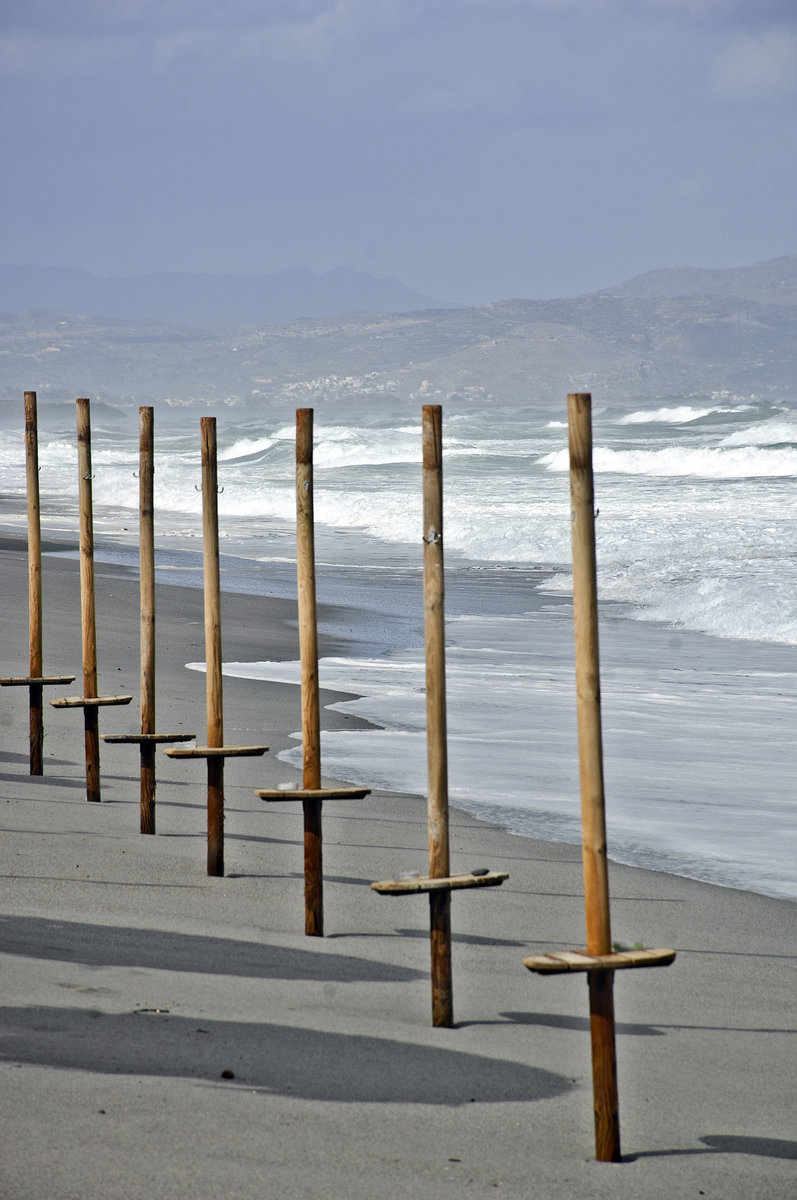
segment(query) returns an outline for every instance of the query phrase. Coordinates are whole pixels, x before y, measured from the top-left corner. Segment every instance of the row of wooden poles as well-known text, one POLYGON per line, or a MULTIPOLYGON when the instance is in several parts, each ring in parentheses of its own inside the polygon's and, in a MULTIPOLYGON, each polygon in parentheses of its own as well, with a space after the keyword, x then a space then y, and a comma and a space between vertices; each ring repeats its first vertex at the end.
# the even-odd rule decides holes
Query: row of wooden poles
MULTIPOLYGON (((596 1157, 603 1161, 620 1161, 613 988, 615 970, 666 965, 676 957, 671 949, 613 951, 611 936, 602 752, 592 451, 591 396, 585 393, 568 397, 576 673, 586 931, 586 951, 553 951, 523 960, 528 969, 543 974, 586 972, 588 980, 593 1069, 596 1157)), ((451 891, 499 885, 509 876, 502 872, 451 874, 449 852, 443 534, 443 447, 441 407, 423 407, 423 542, 427 731, 428 874, 376 882, 370 886, 382 895, 429 894, 433 1025, 453 1026, 451 946, 451 891)), ((304 816, 305 933, 323 936, 322 804, 326 800, 364 798, 368 789, 322 787, 314 542, 312 409, 299 409, 296 415, 297 583, 300 640, 303 773, 301 790, 259 790, 256 795, 269 802, 301 800, 304 816)), ((224 874, 224 759, 264 754, 269 747, 224 745, 217 484, 216 419, 201 418, 207 745, 165 749, 173 757, 207 759, 208 875, 224 874)), ((104 735, 107 742, 139 744, 141 833, 155 834, 155 748, 158 743, 185 741, 194 735, 155 732, 155 602, 153 409, 140 408, 140 501, 141 731, 136 734, 104 735)), ((87 800, 100 801, 98 708, 131 702, 132 696, 98 696, 94 602, 91 441, 88 399, 77 400, 79 479, 83 695, 50 701, 55 707, 84 709, 87 800)), ((43 673, 41 556, 36 395, 25 393, 28 511, 30 675, 1 678, 2 686, 27 685, 30 698, 30 774, 43 774, 42 688, 72 681, 76 676, 47 676, 43 673)))

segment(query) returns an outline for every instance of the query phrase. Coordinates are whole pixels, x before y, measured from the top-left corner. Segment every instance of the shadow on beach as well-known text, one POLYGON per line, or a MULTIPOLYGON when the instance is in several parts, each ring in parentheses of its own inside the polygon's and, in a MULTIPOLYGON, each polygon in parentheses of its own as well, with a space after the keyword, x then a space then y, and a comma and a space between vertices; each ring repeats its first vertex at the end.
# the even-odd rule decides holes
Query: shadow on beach
POLYGON ((372 1103, 421 1103, 448 1106, 481 1103, 551 1099, 572 1089, 572 1081, 550 1071, 480 1055, 377 1037, 326 1032, 265 1023, 217 1021, 173 1016, 166 1010, 143 1010, 114 1014, 87 1009, 10 1007, 0 1010, 0 1055, 4 1061, 95 1073, 185 1077, 212 1081, 235 1078, 237 1085, 269 1093, 321 1101, 372 1103))
POLYGON ((656 1158, 696 1156, 719 1154, 739 1154, 793 1161, 797 1161, 797 1142, 783 1139, 756 1137, 741 1135, 704 1135, 699 1140, 705 1145, 705 1149, 690 1148, 639 1152, 622 1158, 626 1162, 656 1158))
POLYGON ((236 977, 345 983, 376 982, 404 983, 426 978, 425 972, 354 957, 217 937, 31 917, 0 917, 0 952, 44 960, 54 960, 94 967, 118 967, 187 972, 236 977))

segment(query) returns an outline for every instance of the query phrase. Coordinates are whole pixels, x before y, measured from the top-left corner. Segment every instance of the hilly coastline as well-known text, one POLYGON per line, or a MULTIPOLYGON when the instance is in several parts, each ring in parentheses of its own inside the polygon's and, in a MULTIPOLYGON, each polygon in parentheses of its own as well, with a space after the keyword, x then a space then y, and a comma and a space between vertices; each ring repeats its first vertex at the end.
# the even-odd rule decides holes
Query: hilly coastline
POLYGON ((602 399, 622 402, 726 393, 788 399, 797 377, 797 255, 727 270, 663 269, 588 295, 547 301, 515 299, 469 308, 422 308, 405 312, 363 311, 311 316, 289 321, 194 324, 92 315, 55 306, 0 314, 0 398, 6 407, 26 389, 38 390, 41 399, 59 402, 83 393, 112 404, 141 403, 266 406, 275 403, 362 402, 366 397, 403 402, 421 399, 523 403, 560 398, 568 391, 589 390, 602 399))

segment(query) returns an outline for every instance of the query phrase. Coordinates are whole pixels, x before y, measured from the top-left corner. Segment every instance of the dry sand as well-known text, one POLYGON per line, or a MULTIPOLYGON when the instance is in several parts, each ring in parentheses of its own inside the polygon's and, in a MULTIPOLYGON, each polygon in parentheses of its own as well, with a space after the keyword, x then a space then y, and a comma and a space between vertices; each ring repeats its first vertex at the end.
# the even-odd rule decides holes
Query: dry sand
MULTIPOLYGON (((225 678, 225 741, 271 744, 266 758, 231 760, 226 767, 226 878, 205 875, 205 763, 158 758, 157 836, 138 834, 138 749, 102 744, 102 804, 85 802, 81 712, 45 709, 45 776, 28 776, 27 691, 0 691, 2 853, 0 1066, 3 1102, 0 1187, 2 1200, 249 1200, 390 1195, 439 1200, 469 1196, 753 1199, 797 1196, 795 1069, 795 904, 616 865, 611 870, 614 938, 678 949, 673 967, 616 975, 622 1164, 595 1163, 585 977, 542 978, 526 972, 521 959, 536 950, 583 946, 581 872, 578 848, 517 837, 453 811, 452 870, 483 866, 511 872, 503 888, 453 895, 455 1029, 433 1029, 430 1018, 428 907, 423 897, 379 897, 368 883, 426 863, 425 802, 393 793, 325 806, 325 939, 304 937, 300 805, 266 806, 253 791, 297 776, 275 757, 300 724, 297 688, 225 678)), ((204 678, 183 665, 204 656, 200 591, 163 587, 158 592, 158 730, 205 735, 204 678)), ((99 690, 134 693, 132 706, 101 711, 101 733, 138 731, 138 592, 136 580, 97 564, 99 690)), ((224 659, 296 657, 295 607, 286 601, 223 595, 224 659)), ((80 673, 80 619, 76 561, 44 557, 45 673, 80 673)), ((2 541, 3 674, 27 674, 27 572, 23 538, 2 541)), ((326 728, 348 719, 325 710, 326 728)))

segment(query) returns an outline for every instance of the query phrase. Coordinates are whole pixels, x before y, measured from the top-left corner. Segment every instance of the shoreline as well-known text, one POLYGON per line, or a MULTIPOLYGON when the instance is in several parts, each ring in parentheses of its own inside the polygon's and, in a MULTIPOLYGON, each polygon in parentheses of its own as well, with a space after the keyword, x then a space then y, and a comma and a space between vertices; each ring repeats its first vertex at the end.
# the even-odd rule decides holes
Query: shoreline
MULTIPOLYGON (((269 595, 254 589, 237 590, 234 573, 222 574, 222 657, 226 666, 250 665, 253 641, 258 646, 259 658, 279 662, 299 662, 294 563, 287 580, 281 578, 269 595), (227 641, 225 607, 235 599, 263 612, 262 636, 247 617, 244 634, 227 641)), ((532 842, 580 849, 580 835, 559 837, 551 830, 563 821, 552 813, 516 809, 514 823, 500 814, 513 812, 511 807, 495 809, 466 800, 460 802, 452 792, 449 797, 450 808, 503 833, 532 842), (544 832, 528 832, 528 827, 536 823, 544 832)), ((262 762, 269 775, 283 773, 280 782, 300 781, 301 769, 276 756, 301 745, 291 734, 301 731, 300 686, 224 670, 223 687, 225 696, 233 680, 239 685, 247 683, 260 700, 274 690, 280 696, 279 717, 293 705, 297 717, 292 729, 280 720, 276 735, 279 741, 262 762)), ((170 659, 170 670, 183 668, 203 681, 193 689, 204 693, 204 671, 198 670, 198 662, 204 662, 203 597, 201 573, 193 583, 164 581, 161 566, 156 567, 158 606, 166 599, 169 621, 179 614, 183 621, 199 626, 199 638, 184 642, 187 651, 195 651, 194 661, 181 662, 179 653, 170 659)), ((134 635, 138 638, 138 564, 120 563, 119 558, 129 556, 129 547, 105 539, 95 543, 95 577, 133 589, 126 601, 134 606, 134 635)), ((353 609, 318 599, 318 658, 355 655, 370 644, 352 634, 341 633, 340 614, 353 609)), ((322 732, 385 729, 376 719, 336 710, 339 704, 363 698, 357 690, 324 685, 320 687, 322 732)), ((712 878, 697 870, 692 875, 623 856, 622 849, 613 848, 610 834, 607 855, 612 866, 638 869, 794 904, 797 898, 712 878)), ((58 563, 68 572, 79 568, 79 545, 74 539, 52 537, 42 539, 43 573, 46 577, 48 563, 58 563)), ((27 557, 27 536, 0 527, 0 551, 27 557)), ((610 601, 603 603, 602 643, 616 643, 616 614, 611 610, 624 608, 610 601)), ((698 642, 706 636, 692 631, 673 631, 662 625, 660 631, 669 638, 698 642)), ((425 792, 406 791, 393 787, 377 787, 372 790, 402 796, 425 802, 425 792)), ((360 780, 324 771, 325 783, 359 786, 360 780)), ((739 643, 745 651, 768 657, 774 649, 769 644, 739 643)), ((138 711, 138 674, 129 677, 133 700, 127 712, 138 711)), ((204 707, 194 723, 200 742, 204 741, 204 707)), ((274 736, 268 728, 254 731, 251 741, 261 741, 264 733, 274 736)), ((12 673, 25 675, 28 663, 20 661, 12 673)), ((642 637, 648 622, 632 622, 642 637)), ((668 855, 652 849, 647 853, 651 860, 668 855)), ((79 590, 74 601, 77 622, 80 616, 79 590)), ((545 597, 543 602, 566 603, 565 598, 545 597)), ((76 648, 78 665, 81 655, 78 624, 76 648)), ((56 673, 67 670, 66 665, 53 667, 56 673)), ((163 650, 159 637, 158 660, 163 650)), ((265 786, 277 786, 271 779, 265 786)))
MULTIPOLYGON (((579 847, 519 836, 452 809, 452 870, 487 866, 511 873, 504 887, 454 897, 454 1030, 434 1030, 430 1022, 428 912, 421 898, 377 897, 369 883, 426 863, 426 801, 392 791, 324 809, 326 938, 303 936, 301 820, 297 805, 265 806, 253 788, 274 786, 293 770, 275 757, 300 725, 298 688, 224 677, 225 741, 270 743, 265 759, 232 761, 225 773, 227 876, 205 876, 205 768, 158 756, 157 835, 139 835, 137 750, 101 744, 102 804, 85 803, 81 717, 45 707, 45 776, 28 776, 26 690, 1 690, 0 793, 4 880, 0 943, 4 977, 0 1062, 7 1108, 0 1191, 16 1200, 130 1200, 155 1195, 168 1198, 372 1196, 389 1178, 392 1191, 455 1200, 466 1188, 526 1200, 530 1177, 546 1199, 714 1194, 729 1200, 790 1193, 797 1153, 792 1127, 794 996, 794 903, 639 868, 611 864, 613 935, 619 942, 674 946, 679 956, 667 970, 622 972, 616 985, 623 1164, 594 1163, 586 991, 581 980, 538 979, 521 966, 529 952, 583 945, 583 906, 579 847)), ((158 585, 157 727, 204 734, 204 678, 184 667, 204 644, 201 589, 158 585)), ((135 695, 130 707, 102 712, 101 733, 138 729, 138 584, 96 564, 99 679, 135 695)), ((291 600, 222 593, 223 657, 298 655, 291 600)), ((77 561, 44 559, 44 670, 80 673, 80 627, 77 561)), ((4 606, 4 674, 27 671, 27 563, 24 536, 13 550, 0 545, 4 606)), ((355 720, 323 707, 323 728, 355 720)))

